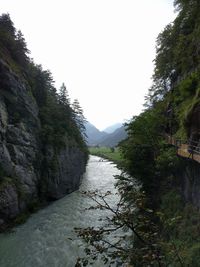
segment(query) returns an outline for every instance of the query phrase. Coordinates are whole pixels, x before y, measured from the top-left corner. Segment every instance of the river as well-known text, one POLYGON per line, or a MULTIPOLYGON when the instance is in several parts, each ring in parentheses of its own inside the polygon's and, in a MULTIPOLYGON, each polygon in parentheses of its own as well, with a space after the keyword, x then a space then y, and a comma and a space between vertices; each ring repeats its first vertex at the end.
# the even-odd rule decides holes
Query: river
MULTIPOLYGON (((114 183, 115 182, 114 175, 120 174, 120 172, 115 165, 108 161, 101 161, 99 157, 94 156, 90 156, 86 171, 83 178, 80 190, 76 191, 59 200, 54 202, 50 205, 34 214, 28 219, 26 223, 15 228, 12 233, 0 234, 0 267, 74 267, 77 258, 83 255, 84 243, 74 232, 74 227, 81 227, 94 226, 98 224, 100 218, 106 217, 106 211, 92 210, 87 211, 84 209, 94 204, 92 200, 83 196, 80 191, 97 190, 115 192, 114 183)), ((117 196, 113 195, 110 199, 111 203, 109 204, 114 205, 117 201, 117 196)), ((101 262, 97 262, 91 266, 99 267, 103 266, 101 262)))

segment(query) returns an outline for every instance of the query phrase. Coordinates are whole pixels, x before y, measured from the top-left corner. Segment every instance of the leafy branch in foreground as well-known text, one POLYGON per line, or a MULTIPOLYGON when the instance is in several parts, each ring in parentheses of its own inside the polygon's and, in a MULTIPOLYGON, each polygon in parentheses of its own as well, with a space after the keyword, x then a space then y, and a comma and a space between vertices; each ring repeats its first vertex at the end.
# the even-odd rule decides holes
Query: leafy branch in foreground
MULTIPOLYGON (((110 201, 113 196, 110 191, 103 193, 97 190, 95 191, 82 192, 84 196, 88 197, 94 201, 94 205, 87 209, 90 210, 106 210, 108 215, 105 219, 100 218, 100 226, 83 228, 75 228, 77 235, 83 239, 87 245, 85 249, 86 257, 77 259, 76 267, 82 266, 86 266, 101 258, 105 265, 110 266, 117 263, 117 266, 132 266, 136 267, 147 266, 168 266, 175 261, 179 263, 179 266, 184 266, 175 244, 171 244, 167 250, 163 245, 160 233, 163 227, 167 227, 164 220, 164 215, 160 212, 155 212, 152 210, 147 208, 147 200, 144 192, 135 184, 131 178, 122 176, 118 176, 118 181, 117 185, 118 189, 118 203, 114 205, 111 205, 110 201), (170 253, 172 255, 170 260, 165 257, 166 253, 170 253)), ((176 220, 173 218, 174 224, 176 220)))

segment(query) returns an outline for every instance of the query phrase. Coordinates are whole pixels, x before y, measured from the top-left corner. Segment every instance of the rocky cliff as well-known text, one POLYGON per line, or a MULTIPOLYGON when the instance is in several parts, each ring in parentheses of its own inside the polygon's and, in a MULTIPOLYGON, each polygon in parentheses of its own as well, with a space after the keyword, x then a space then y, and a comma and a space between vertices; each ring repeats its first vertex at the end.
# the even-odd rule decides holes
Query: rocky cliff
POLYGON ((190 159, 183 159, 184 164, 183 168, 181 172, 178 176, 179 176, 181 188, 181 192, 186 203, 192 203, 195 207, 200 208, 200 164, 190 159))
POLYGON ((21 213, 28 210, 33 204, 33 203, 57 199, 75 190, 79 187, 81 176, 84 172, 87 158, 87 154, 77 143, 72 137, 65 137, 61 147, 57 148, 49 142, 44 145, 41 138, 42 125, 39 114, 39 108, 33 95, 29 84, 26 79, 14 72, 9 64, 1 59, 0 62, 0 225, 3 225, 13 219, 21 213))

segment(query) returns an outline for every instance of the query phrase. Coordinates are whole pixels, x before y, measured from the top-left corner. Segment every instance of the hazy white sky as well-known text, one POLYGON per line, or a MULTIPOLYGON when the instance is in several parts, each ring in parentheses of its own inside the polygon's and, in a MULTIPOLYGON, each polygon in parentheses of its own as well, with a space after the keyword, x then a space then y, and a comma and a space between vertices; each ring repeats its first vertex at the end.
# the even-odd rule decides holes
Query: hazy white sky
POLYGON ((21 30, 25 37, 28 47, 35 62, 52 72, 58 89, 64 81, 69 92, 71 99, 78 98, 87 119, 98 128, 102 129, 109 125, 129 119, 134 115, 140 114, 144 98, 151 84, 151 77, 153 73, 153 60, 155 56, 155 45, 156 37, 165 26, 175 18, 173 0, 56 0, 0 0, 0 13, 9 13, 17 29, 21 30))

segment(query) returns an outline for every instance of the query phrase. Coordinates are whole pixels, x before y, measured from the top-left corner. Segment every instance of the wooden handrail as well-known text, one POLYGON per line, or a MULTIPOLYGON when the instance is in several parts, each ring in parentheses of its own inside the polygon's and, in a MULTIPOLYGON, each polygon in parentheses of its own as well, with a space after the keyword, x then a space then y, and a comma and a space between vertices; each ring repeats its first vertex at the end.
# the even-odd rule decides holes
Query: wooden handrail
POLYGON ((176 139, 175 137, 168 135, 166 135, 166 137, 167 143, 168 143, 177 147, 177 154, 180 156, 184 157, 189 158, 198 162, 199 164, 200 162, 200 142, 191 140, 191 139, 186 142, 180 139, 176 139))

